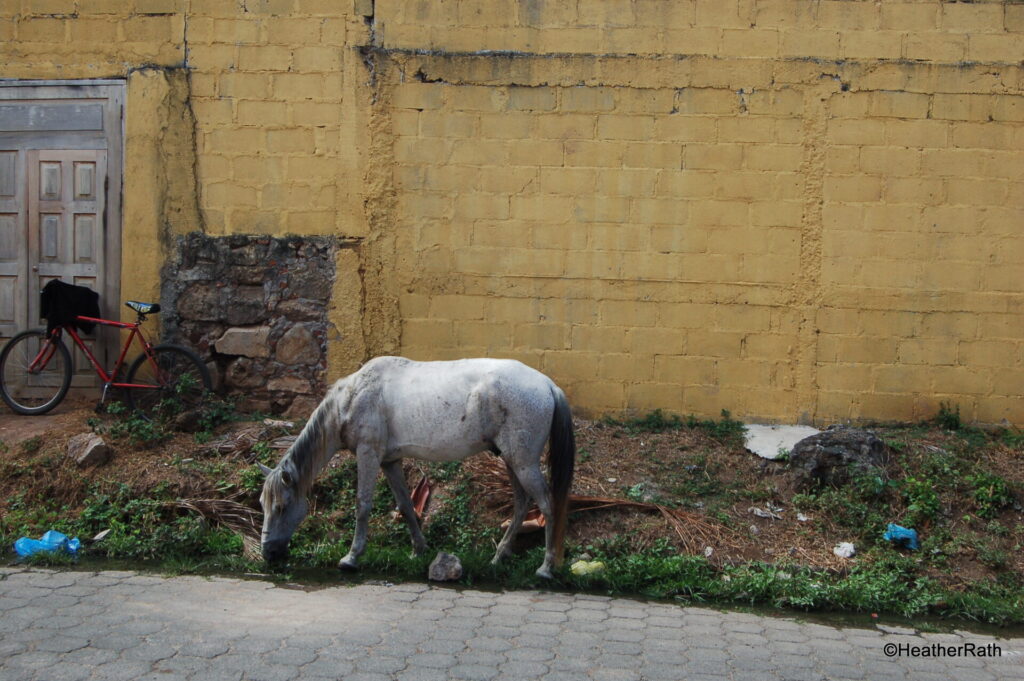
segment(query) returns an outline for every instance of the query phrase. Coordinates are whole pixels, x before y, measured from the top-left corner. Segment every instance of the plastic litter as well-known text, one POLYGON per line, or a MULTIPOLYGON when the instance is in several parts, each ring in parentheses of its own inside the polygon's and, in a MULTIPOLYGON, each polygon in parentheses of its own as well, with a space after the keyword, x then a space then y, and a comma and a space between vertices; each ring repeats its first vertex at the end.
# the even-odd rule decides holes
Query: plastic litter
POLYGON ((833 552, 837 557, 844 558, 851 558, 856 552, 854 544, 847 542, 842 542, 833 548, 833 552))
POLYGON ((907 528, 891 523, 889 523, 883 537, 884 539, 904 548, 911 550, 918 550, 920 546, 917 532, 913 529, 907 528))
POLYGON ((781 519, 780 515, 770 510, 764 510, 760 508, 756 507, 749 507, 747 511, 758 517, 762 518, 777 519, 781 519))
POLYGON ((14 544, 15 551, 22 557, 27 557, 37 553, 44 552, 52 553, 59 552, 65 552, 71 555, 76 555, 80 547, 80 542, 78 538, 69 538, 64 534, 54 530, 49 530, 38 540, 27 537, 19 538, 14 544))
POLYGON ((592 575, 600 572, 605 569, 605 564, 600 561, 594 561, 578 560, 571 565, 570 569, 573 574, 579 576, 592 575))

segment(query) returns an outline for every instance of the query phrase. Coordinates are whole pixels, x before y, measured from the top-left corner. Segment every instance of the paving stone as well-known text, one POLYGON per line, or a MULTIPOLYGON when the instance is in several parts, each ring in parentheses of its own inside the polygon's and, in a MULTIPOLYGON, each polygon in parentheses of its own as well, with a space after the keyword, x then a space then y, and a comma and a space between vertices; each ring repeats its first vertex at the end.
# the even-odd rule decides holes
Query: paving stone
MULTIPOLYGON (((448 681, 448 669, 415 666, 411 666, 406 669, 398 673, 395 677, 398 681, 448 681)), ((335 679, 341 677, 331 677, 335 679)))
POLYGON ((316 675, 333 678, 342 678, 354 672, 355 668, 354 663, 350 661, 325 658, 318 658, 318 659, 302 667, 300 676, 304 678, 307 674, 316 675))
POLYGON ((497 667, 490 666, 482 664, 459 664, 449 669, 450 677, 456 679, 465 679, 468 681, 489 681, 498 675, 499 671, 497 667))
POLYGON ((602 667, 595 670, 591 673, 591 678, 595 681, 640 681, 642 677, 636 669, 626 668, 602 667))
POLYGON ((293 647, 289 645, 278 649, 263 656, 269 663, 290 666, 300 666, 308 664, 314 661, 317 656, 315 651, 308 648, 301 648, 293 647))
POLYGON ((51 635, 51 636, 37 643, 35 649, 39 651, 58 653, 69 653, 79 649, 85 648, 89 643, 88 639, 82 638, 75 638, 58 635, 51 635))
POLYGON ((493 651, 478 651, 468 650, 456 655, 457 660, 459 664, 468 665, 482 665, 487 666, 496 665, 505 662, 507 658, 504 653, 493 651))
POLYGON ((131 681, 151 671, 151 664, 134 661, 116 660, 95 667, 93 673, 93 677, 105 681, 131 681))
POLYGON ((387 674, 391 674, 404 669, 407 665, 406 661, 400 658, 377 654, 355 661, 357 671, 366 672, 373 672, 387 674))
MULTIPOLYGON (((299 669, 283 665, 261 664, 243 672, 243 678, 247 681, 290 681, 299 677, 299 669)), ((349 678, 356 678, 354 675, 349 678)))
POLYGON ((615 641, 636 642, 644 640, 645 637, 643 632, 630 630, 614 629, 607 631, 604 635, 604 639, 608 641, 615 641))
POLYGON ((540 661, 530 660, 512 660, 502 664, 498 668, 500 673, 504 675, 516 677, 520 679, 526 679, 539 678, 549 671, 548 665, 540 661))
POLYGON ((642 678, 646 681, 678 681, 680 678, 680 671, 678 666, 674 665, 668 665, 648 664, 646 662, 640 666, 639 671, 642 678))
POLYGON ((522 647, 510 650, 505 653, 506 658, 511 661, 531 661, 540 662, 554 658, 555 654, 552 650, 545 648, 522 647))
POLYGON ((457 659, 455 655, 443 653, 419 653, 406 659, 410 666, 419 666, 433 668, 442 669, 452 666, 457 663, 457 659))
POLYGON ((643 651, 643 646, 638 642, 606 641, 601 648, 607 653, 627 655, 641 655, 643 651))
POLYGON ((458 653, 466 649, 467 645, 465 641, 459 640, 440 638, 424 641, 420 646, 420 650, 426 653, 448 653, 453 654, 458 653))
MULTIPOLYGON (((90 678, 93 670, 89 667, 80 667, 62 663, 56 667, 37 672, 35 678, 41 681, 85 681, 90 678)), ((0 678, 6 678, 1 672, 0 678)))

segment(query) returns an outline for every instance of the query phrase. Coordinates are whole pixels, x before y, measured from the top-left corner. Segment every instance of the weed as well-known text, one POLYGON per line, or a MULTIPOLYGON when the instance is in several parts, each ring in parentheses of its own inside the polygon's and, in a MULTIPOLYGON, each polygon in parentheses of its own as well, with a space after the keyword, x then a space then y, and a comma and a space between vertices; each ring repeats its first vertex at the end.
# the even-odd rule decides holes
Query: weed
POLYGON ((237 417, 235 401, 231 398, 220 398, 208 393, 203 402, 199 424, 200 429, 195 436, 197 442, 208 442, 212 437, 212 432, 216 427, 237 417))
POLYGON ((602 420, 605 425, 624 428, 628 434, 635 435, 641 433, 659 433, 687 428, 704 430, 709 435, 714 438, 725 441, 740 438, 743 432, 743 423, 732 419, 729 410, 722 410, 721 414, 722 418, 719 422, 712 419, 701 420, 691 414, 684 420, 675 414, 667 415, 660 409, 655 409, 642 417, 620 420, 607 416, 602 420))
POLYGON ((960 408, 958 404, 954 405, 946 402, 940 402, 938 414, 933 418, 933 423, 946 430, 955 431, 960 429, 962 425, 960 413, 960 408))
POLYGON ((34 436, 22 441, 19 446, 19 450, 24 454, 33 454, 39 451, 42 447, 43 441, 41 436, 34 436))
POLYGON ((980 541, 976 546, 976 554, 979 562, 997 571, 1006 569, 1010 564, 1010 557, 1008 553, 994 545, 988 541, 980 541))
POLYGON ((251 452, 257 461, 266 465, 272 465, 276 464, 275 456, 275 452, 268 442, 260 441, 252 445, 251 452))
POLYGON ((1011 428, 1001 431, 1000 436, 1000 440, 1007 446, 1014 449, 1019 449, 1024 448, 1024 430, 1016 428, 1011 428))
POLYGON ((901 482, 901 492, 908 505, 906 522, 910 523, 910 526, 920 525, 935 520, 940 508, 940 504, 934 483, 928 480, 922 480, 912 477, 908 477, 901 482))
POLYGON ((979 517, 988 519, 996 516, 1000 510, 1012 504, 1014 499, 1007 481, 1000 476, 985 472, 979 472, 972 475, 968 475, 966 479, 973 489, 972 495, 977 507, 976 513, 979 517))

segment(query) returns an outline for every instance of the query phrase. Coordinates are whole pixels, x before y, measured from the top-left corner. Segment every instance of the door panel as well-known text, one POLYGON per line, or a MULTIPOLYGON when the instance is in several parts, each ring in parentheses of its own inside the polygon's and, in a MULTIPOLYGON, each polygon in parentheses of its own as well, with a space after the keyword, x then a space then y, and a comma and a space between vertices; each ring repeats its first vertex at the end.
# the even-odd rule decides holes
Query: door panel
MULTIPOLYGON (((59 278, 68 283, 86 287, 103 294, 103 241, 104 193, 98 190, 96 178, 105 176, 106 151, 97 150, 33 150, 28 153, 29 173, 29 262, 34 264, 28 292, 30 320, 39 319, 38 297, 42 287, 52 279, 59 278)), ((95 381, 95 374, 85 355, 76 347, 70 347, 73 359, 73 385, 92 385, 95 381)), ((82 336, 92 352, 96 353, 96 336, 82 336)))
POLYGON ((26 234, 26 165, 23 152, 16 150, 4 150, 0 147, 0 342, 4 342, 24 328, 26 315, 28 258, 26 234))

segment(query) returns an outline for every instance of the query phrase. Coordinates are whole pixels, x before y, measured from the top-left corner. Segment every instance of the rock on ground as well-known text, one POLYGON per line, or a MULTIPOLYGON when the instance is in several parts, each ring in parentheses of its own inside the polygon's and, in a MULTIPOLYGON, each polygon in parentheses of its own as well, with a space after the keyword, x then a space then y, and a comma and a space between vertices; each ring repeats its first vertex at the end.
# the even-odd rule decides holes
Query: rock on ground
POLYGON ((841 485, 847 483, 852 475, 875 474, 884 474, 884 467, 887 462, 888 450, 884 442, 871 432, 834 424, 819 434, 804 439, 796 444, 790 454, 790 464, 796 475, 795 480, 798 487, 804 488, 815 485, 841 485))
POLYGON ((102 438, 93 433, 82 433, 71 438, 68 443, 67 455, 75 460, 80 467, 102 465, 110 459, 111 452, 109 447, 102 438))
POLYGON ((428 577, 430 581, 451 581, 458 580, 462 575, 462 566, 457 556, 440 551, 429 566, 428 577))

